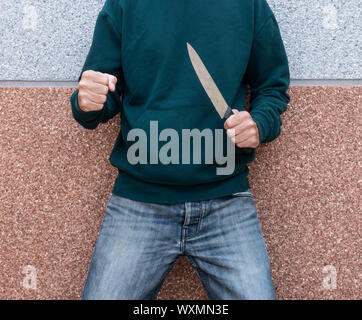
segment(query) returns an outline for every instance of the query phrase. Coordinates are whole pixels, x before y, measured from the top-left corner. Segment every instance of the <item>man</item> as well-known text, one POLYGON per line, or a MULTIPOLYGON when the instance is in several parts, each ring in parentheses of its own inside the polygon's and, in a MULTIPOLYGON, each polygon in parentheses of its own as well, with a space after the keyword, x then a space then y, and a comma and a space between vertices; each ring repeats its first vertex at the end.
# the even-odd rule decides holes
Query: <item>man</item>
POLYGON ((242 151, 273 140, 280 134, 282 114, 286 109, 291 97, 286 93, 290 82, 288 61, 276 19, 266 0, 190 0, 180 1, 158 0, 107 0, 98 17, 93 36, 93 41, 80 76, 78 88, 70 98, 74 119, 85 128, 93 129, 120 113, 121 129, 110 157, 111 164, 118 168, 118 176, 114 184, 91 261, 82 299, 155 299, 167 274, 181 255, 186 256, 201 280, 209 299, 275 299, 269 260, 252 193, 249 188, 247 164, 254 159, 255 151, 248 153, 242 151), (234 114, 225 122, 219 117, 193 69, 187 49, 187 42, 197 51, 234 114), (225 175, 216 174, 221 162, 216 161, 217 149, 226 150, 225 140, 217 140, 217 129, 232 137, 235 164, 231 174, 225 175), (189 130, 200 130, 202 143, 197 147, 183 148, 193 141, 195 147, 197 134, 184 141, 184 132, 198 132, 189 130), (251 89, 250 111, 243 109, 247 83, 251 89), (216 148, 206 148, 206 134, 212 132, 216 148), (180 150, 179 159, 174 155, 180 150), (174 135, 180 138, 177 144, 174 135))

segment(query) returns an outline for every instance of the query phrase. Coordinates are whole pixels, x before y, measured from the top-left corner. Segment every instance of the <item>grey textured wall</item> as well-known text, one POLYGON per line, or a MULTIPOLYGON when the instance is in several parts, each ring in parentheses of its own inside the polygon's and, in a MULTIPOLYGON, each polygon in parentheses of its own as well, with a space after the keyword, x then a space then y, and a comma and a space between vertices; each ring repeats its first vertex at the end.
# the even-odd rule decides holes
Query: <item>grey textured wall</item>
MULTIPOLYGON (((76 81, 91 43, 92 34, 96 18, 105 0, 0 0, 0 80, 71 81, 76 81)), ((361 37, 362 25, 360 0, 267 0, 278 20, 289 58, 292 79, 361 79, 362 68, 361 57, 361 37)))

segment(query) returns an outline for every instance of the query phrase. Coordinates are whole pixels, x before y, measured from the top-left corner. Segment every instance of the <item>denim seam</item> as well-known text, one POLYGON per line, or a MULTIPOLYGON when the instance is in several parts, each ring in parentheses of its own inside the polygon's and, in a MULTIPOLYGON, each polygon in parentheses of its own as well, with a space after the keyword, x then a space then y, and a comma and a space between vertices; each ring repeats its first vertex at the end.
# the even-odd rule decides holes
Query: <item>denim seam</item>
POLYGON ((199 217, 199 221, 197 229, 196 234, 200 232, 202 227, 202 224, 206 209, 206 205, 202 202, 200 204, 201 208, 200 209, 201 212, 199 217))
POLYGON ((189 205, 189 203, 185 202, 185 216, 181 231, 181 235, 180 248, 181 254, 183 254, 185 249, 186 233, 187 225, 189 222, 189 212, 190 210, 188 209, 189 205))
POLYGON ((199 267, 196 262, 191 256, 187 255, 187 257, 189 260, 191 264, 198 276, 201 281, 201 283, 205 292, 208 297, 209 300, 211 300, 210 296, 209 295, 209 291, 210 293, 209 287, 205 284, 207 283, 207 279, 202 275, 203 272, 199 267))

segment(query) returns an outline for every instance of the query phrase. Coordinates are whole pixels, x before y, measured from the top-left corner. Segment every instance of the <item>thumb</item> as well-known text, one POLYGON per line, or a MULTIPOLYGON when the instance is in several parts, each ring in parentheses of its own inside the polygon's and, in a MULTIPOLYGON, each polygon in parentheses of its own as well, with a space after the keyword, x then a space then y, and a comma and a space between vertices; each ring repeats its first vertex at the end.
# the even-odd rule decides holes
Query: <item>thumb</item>
POLYGON ((235 109, 232 109, 233 113, 235 114, 239 113, 239 110, 235 109))
POLYGON ((114 76, 109 74, 105 74, 108 76, 108 84, 109 90, 113 92, 114 90, 115 92, 115 88, 117 83, 117 78, 114 76))

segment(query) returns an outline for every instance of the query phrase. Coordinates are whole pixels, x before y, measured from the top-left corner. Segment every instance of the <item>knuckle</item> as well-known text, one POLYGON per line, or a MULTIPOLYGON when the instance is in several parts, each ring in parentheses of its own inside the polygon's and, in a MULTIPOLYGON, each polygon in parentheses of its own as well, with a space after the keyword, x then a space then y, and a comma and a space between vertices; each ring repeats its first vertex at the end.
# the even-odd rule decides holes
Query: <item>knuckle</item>
POLYGON ((244 119, 246 115, 245 112, 246 111, 240 111, 237 115, 241 118, 243 118, 244 119))
POLYGON ((84 77, 85 78, 89 78, 87 77, 91 76, 91 70, 87 70, 83 72, 82 77, 83 78, 84 77))
POLYGON ((85 89, 86 85, 86 82, 83 80, 81 80, 78 85, 78 88, 81 89, 85 89))
POLYGON ((98 75, 98 79, 103 82, 105 83, 108 82, 108 77, 107 75, 103 73, 99 73, 98 75))
POLYGON ((240 117, 240 121, 244 123, 248 124, 248 120, 247 115, 244 114, 246 113, 242 113, 240 117))
POLYGON ((254 123, 250 118, 247 123, 247 126, 250 128, 254 129, 254 123))
POLYGON ((102 89, 102 94, 106 95, 107 94, 109 90, 108 86, 103 86, 102 89))
POLYGON ((103 80, 103 78, 102 74, 96 73, 98 74, 95 74, 93 78, 95 82, 97 80, 98 81, 103 80))

